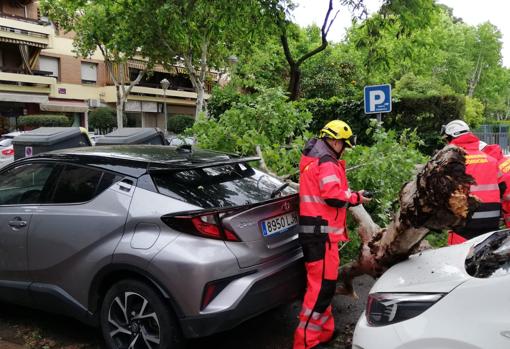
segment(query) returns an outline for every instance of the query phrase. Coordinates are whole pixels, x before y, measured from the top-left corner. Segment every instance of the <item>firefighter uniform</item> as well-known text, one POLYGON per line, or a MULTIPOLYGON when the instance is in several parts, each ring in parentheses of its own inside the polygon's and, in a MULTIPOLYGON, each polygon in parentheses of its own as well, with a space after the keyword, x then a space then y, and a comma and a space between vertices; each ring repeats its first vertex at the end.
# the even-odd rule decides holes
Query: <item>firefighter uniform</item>
POLYGON ((500 146, 496 144, 490 144, 492 145, 487 145, 481 150, 485 153, 491 156, 498 162, 499 174, 499 186, 502 204, 502 213, 504 222, 506 227, 510 229, 510 158, 504 156, 500 146))
POLYGON ((299 318, 299 323, 294 336, 294 349, 305 349, 312 348, 331 339, 334 329, 334 319, 332 313, 331 301, 335 293, 339 264, 338 242, 349 240, 346 229, 346 211, 349 206, 361 204, 361 196, 359 192, 350 192, 345 172, 345 162, 337 159, 337 154, 323 139, 312 139, 305 147, 300 163, 300 231, 299 238, 303 249, 307 278, 307 288, 299 318))
POLYGON ((499 176, 498 164, 494 158, 479 150, 479 139, 469 131, 451 140, 450 143, 459 147, 466 151, 466 173, 472 176, 476 183, 470 186, 470 194, 477 197, 481 202, 479 206, 473 214, 469 217, 464 227, 449 233, 448 244, 451 245, 461 243, 469 239, 487 232, 499 229, 499 222, 501 210, 500 193, 498 182, 499 176))

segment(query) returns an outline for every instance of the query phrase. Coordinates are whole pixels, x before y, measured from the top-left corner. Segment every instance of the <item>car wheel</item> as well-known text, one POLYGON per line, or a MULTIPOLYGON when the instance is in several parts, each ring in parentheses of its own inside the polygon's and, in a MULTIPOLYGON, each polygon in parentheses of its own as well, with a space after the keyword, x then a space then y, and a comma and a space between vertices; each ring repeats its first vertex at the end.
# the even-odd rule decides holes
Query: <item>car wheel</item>
POLYGON ((175 349, 184 347, 181 333, 177 323, 169 307, 158 293, 145 283, 135 280, 123 280, 112 286, 106 294, 102 304, 100 318, 103 335, 109 349, 175 349))

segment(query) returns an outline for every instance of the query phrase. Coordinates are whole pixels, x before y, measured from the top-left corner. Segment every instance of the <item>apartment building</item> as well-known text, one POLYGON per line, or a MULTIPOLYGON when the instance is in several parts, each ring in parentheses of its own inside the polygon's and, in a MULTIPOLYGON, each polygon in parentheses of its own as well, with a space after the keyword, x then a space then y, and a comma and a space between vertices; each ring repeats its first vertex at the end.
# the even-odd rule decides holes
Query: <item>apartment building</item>
MULTIPOLYGON (((116 98, 116 90, 109 76, 102 56, 98 49, 91 58, 77 57, 73 50, 73 35, 60 32, 45 18, 41 17, 38 10, 38 2, 29 0, 0 0, 0 134, 18 128, 17 118, 22 115, 45 114, 65 114, 73 120, 75 126, 88 127, 88 114, 94 107, 109 106, 115 108, 116 98)), ((179 114, 195 115, 196 95, 184 69, 177 66, 171 71, 167 71, 161 66, 156 66, 151 74, 144 79, 139 85, 134 87, 125 106, 127 119, 127 127, 156 127, 165 128, 163 110, 166 102, 168 116, 179 114), (159 82, 165 78, 170 81, 170 86, 165 94, 159 82)), ((133 80, 144 65, 144 60, 133 60, 128 63, 129 71, 125 73, 133 80)))

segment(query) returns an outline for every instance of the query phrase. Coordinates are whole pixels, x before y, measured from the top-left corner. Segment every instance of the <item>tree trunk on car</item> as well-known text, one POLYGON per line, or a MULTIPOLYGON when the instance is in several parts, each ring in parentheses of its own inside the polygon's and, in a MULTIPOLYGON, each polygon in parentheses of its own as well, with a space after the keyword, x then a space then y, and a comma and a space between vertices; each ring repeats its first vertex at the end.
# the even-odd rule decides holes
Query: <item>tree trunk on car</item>
POLYGON ((349 209, 359 224, 359 232, 362 242, 358 259, 340 268, 339 275, 340 283, 337 288, 337 294, 355 295, 352 285, 352 279, 360 275, 365 274, 377 277, 394 264, 406 259, 413 253, 420 249, 420 245, 430 230, 456 229, 465 225, 468 214, 478 207, 478 200, 469 195, 469 187, 474 182, 473 178, 465 173, 465 152, 460 148, 453 146, 446 146, 433 157, 419 172, 412 181, 405 184, 402 188, 399 197, 400 208, 394 216, 393 221, 385 228, 381 228, 374 223, 362 206, 354 207, 349 209))

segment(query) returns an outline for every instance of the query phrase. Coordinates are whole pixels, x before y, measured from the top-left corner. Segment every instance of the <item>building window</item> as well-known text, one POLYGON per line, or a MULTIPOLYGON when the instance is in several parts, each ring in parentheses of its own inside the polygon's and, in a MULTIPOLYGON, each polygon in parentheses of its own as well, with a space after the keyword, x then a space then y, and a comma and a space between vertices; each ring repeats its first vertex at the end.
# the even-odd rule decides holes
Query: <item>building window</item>
POLYGON ((82 84, 96 84, 97 82, 97 63, 83 62, 81 64, 81 80, 82 84))
POLYGON ((52 57, 40 56, 39 61, 39 70, 43 72, 47 75, 53 77, 55 77, 58 81, 59 77, 59 59, 54 57, 52 57))

